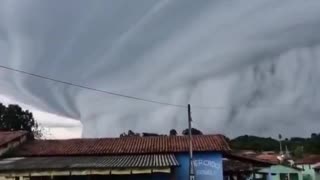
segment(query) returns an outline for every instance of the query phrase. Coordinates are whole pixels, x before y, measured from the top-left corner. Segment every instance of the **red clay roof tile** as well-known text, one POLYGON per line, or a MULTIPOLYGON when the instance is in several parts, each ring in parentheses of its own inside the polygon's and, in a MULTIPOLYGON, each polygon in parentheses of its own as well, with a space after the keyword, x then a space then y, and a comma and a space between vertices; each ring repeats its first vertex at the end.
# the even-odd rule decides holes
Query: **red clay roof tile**
POLYGON ((23 136, 27 134, 27 132, 25 131, 0 131, 0 147, 3 146, 5 146, 12 141, 16 140, 23 136))
POLYGON ((259 159, 265 161, 269 161, 269 162, 277 164, 278 162, 279 164, 279 161, 276 154, 272 155, 268 154, 262 154, 258 155, 254 158, 259 159))
MULTIPOLYGON (((136 137, 114 138, 86 139, 53 140, 34 140, 26 143, 15 150, 12 155, 15 156, 42 156, 87 155, 105 155, 128 154, 137 154, 160 153, 165 153, 188 152, 189 146, 188 136, 161 136, 157 137, 136 137)), ((222 135, 197 135, 193 137, 193 151, 229 151, 230 148, 224 136, 222 135)))
POLYGON ((296 163, 297 164, 315 164, 320 163, 320 153, 319 155, 315 154, 311 154, 313 155, 307 155, 301 159, 297 160, 296 163))

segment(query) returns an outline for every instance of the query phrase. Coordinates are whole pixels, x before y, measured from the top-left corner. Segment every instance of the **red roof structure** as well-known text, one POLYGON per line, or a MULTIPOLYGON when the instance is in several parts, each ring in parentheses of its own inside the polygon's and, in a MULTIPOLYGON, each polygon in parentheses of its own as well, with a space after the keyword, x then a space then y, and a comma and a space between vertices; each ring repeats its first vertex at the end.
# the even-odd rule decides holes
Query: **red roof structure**
POLYGON ((5 146, 9 143, 11 142, 19 139, 23 136, 27 135, 29 133, 26 131, 0 131, 0 147, 5 146))
POLYGON ((272 163, 277 164, 280 162, 279 159, 278 159, 276 154, 258 154, 260 155, 255 156, 255 158, 260 160, 267 161, 272 163))
MULTIPOLYGON (((157 137, 135 137, 113 138, 87 139, 52 140, 35 140, 27 142, 22 145, 13 152, 11 156, 68 156, 91 155, 114 155, 135 154, 168 153, 189 152, 189 141, 188 136, 159 136, 157 137)), ((224 135, 195 135, 193 138, 193 150, 197 152, 206 152, 213 151, 224 152, 231 151, 224 135)))
POLYGON ((224 157, 225 157, 229 159, 239 161, 243 163, 252 163, 256 165, 260 165, 264 166, 268 165, 266 166, 275 165, 279 163, 269 159, 261 159, 257 158, 254 156, 247 156, 235 153, 224 153, 224 157))
POLYGON ((296 163, 297 164, 311 164, 309 165, 320 163, 320 153, 319 155, 315 154, 311 155, 307 155, 301 159, 297 160, 296 163))

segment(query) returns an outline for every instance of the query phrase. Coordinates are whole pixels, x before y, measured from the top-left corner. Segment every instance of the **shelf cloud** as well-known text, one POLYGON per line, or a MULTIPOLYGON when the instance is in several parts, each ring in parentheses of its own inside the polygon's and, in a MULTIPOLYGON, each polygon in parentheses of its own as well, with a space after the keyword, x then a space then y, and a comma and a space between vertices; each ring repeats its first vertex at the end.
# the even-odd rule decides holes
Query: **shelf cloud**
MULTIPOLYGON (((320 1, 283 0, 285 1, 267 0, 245 2, 239 1, 205 0, 201 1, 187 0, 137 0, 133 1, 119 0, 100 1, 72 0, 66 1, 32 0, 24 2, 16 0, 2 0, 0 4, 0 65, 9 67, 89 87, 152 100, 183 105, 191 104, 194 126, 208 133, 223 133, 227 135, 234 136, 246 133, 260 135, 272 136, 282 133, 288 136, 298 135, 307 136, 319 127, 320 103, 320 72, 320 37, 318 33, 320 29, 320 1)), ((0 93, 4 96, 29 105, 37 110, 80 121, 83 125, 82 136, 89 137, 116 136, 127 130, 167 133, 172 127, 180 131, 187 127, 187 111, 182 108, 149 103, 87 90, 21 74, 0 69, 0 93)), ((56 122, 63 120, 48 117, 48 121, 56 122)))

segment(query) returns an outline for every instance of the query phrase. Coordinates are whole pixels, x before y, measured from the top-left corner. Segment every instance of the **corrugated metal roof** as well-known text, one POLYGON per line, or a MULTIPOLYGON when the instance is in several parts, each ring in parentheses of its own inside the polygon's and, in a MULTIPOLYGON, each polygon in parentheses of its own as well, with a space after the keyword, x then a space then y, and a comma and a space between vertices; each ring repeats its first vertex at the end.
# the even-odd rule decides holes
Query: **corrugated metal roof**
MULTIPOLYGON (((68 156, 72 155, 76 156, 83 155, 113 155, 136 154, 176 153, 187 152, 189 151, 189 141, 188 136, 161 136, 157 137, 135 137, 113 138, 76 139, 62 140, 36 140, 28 142, 21 146, 16 151, 12 153, 12 156, 68 156)), ((195 135, 193 138, 193 150, 196 152, 215 151, 219 151, 221 152, 230 150, 228 143, 223 135, 195 135)))
POLYGON ((149 155, 135 155, 113 156, 85 156, 57 157, 36 157, 14 158, 8 158, 0 160, 0 172, 11 171, 43 170, 55 170, 78 169, 84 169, 88 168, 95 169, 120 168, 152 168, 169 167, 180 166, 177 160, 173 154, 151 154, 149 155))

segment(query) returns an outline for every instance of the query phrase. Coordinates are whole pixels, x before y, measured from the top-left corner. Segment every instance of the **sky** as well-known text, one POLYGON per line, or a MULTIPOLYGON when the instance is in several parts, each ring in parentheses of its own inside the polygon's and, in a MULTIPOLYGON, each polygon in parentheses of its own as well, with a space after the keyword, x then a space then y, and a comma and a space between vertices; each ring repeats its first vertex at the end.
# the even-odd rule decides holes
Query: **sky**
MULTIPOLYGON (((97 0, 93 1, 81 0, 30 0, 26 1, 12 0, 0 0, 0 65, 87 87, 130 96, 184 106, 191 103, 192 109, 193 126, 209 134, 221 133, 231 137, 246 134, 276 137, 280 132, 284 136, 308 136, 313 132, 319 132, 320 100, 320 35, 320 1, 316 0, 303 1, 299 0, 262 0, 258 1, 190 0, 97 0)), ((130 129, 136 132, 152 132, 168 134, 171 128, 180 132, 187 127, 187 108, 146 102, 67 85, 34 77, 0 68, 0 103, 16 103, 31 111, 42 126, 50 131, 50 138, 101 137, 116 136, 130 129)))

